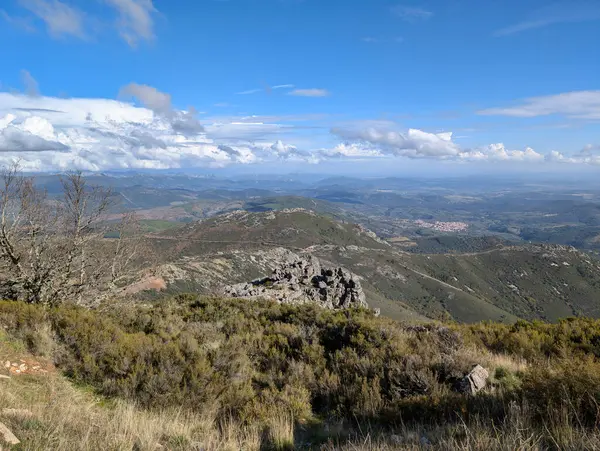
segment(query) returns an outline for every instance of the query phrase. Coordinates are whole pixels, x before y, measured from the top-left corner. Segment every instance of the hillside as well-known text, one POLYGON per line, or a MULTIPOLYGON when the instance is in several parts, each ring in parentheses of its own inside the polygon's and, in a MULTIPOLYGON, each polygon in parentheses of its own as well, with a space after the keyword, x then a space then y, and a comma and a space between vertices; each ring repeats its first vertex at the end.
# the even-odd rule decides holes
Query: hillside
POLYGON ((469 292, 520 318, 531 319, 541 319, 552 321, 571 316, 600 317, 600 261, 589 255, 570 247, 558 245, 525 245, 460 255, 446 255, 412 256, 411 261, 413 267, 448 284, 469 292))
POLYGON ((357 246, 383 250, 388 247, 387 243, 378 239, 374 233, 358 225, 340 222, 304 209, 285 209, 280 211, 271 211, 259 213, 252 213, 244 211, 237 211, 217 216, 177 229, 169 230, 154 238, 158 241, 163 240, 178 240, 177 251, 182 255, 193 255, 207 251, 220 251, 259 248, 267 246, 280 246, 292 249, 303 249, 314 245, 357 246))
POLYGON ((374 316, 369 310, 329 311, 311 305, 295 306, 183 295, 152 304, 105 303, 92 310, 66 304, 49 309, 20 302, 0 302, 0 445, 6 450, 174 450, 323 450, 373 451, 400 450, 569 450, 598 449, 597 406, 600 401, 599 320, 582 319, 565 321, 555 325, 537 323, 458 325, 409 325, 374 316), (472 375, 478 370, 477 385, 472 375), (10 439, 14 446, 4 448, 10 439))
POLYGON ((487 320, 514 322, 517 318, 556 320, 564 317, 586 315, 599 318, 600 311, 594 304, 600 296, 600 264, 595 258, 569 247, 548 245, 502 246, 496 241, 489 242, 491 249, 475 253, 431 254, 414 254, 401 251, 362 227, 299 209, 254 213, 237 211, 149 236, 152 246, 159 249, 161 265, 154 274, 144 273, 137 283, 133 281, 126 289, 128 293, 154 297, 151 293, 143 293, 147 288, 162 287, 169 293, 187 292, 220 293, 223 286, 250 281, 268 275, 285 260, 288 252, 309 256, 313 255, 330 265, 345 267, 359 276, 370 306, 381 309, 383 316, 405 320, 439 319, 472 322, 487 320))

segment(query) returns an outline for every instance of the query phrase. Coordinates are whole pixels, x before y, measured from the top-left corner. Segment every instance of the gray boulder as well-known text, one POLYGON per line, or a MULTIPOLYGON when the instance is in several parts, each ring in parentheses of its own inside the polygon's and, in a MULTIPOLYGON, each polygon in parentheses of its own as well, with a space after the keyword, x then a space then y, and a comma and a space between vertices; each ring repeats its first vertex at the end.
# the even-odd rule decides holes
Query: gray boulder
POLYGON ((457 387, 457 391, 464 394, 473 395, 477 394, 481 390, 486 386, 489 375, 488 371, 480 365, 478 364, 465 376, 458 382, 457 387))

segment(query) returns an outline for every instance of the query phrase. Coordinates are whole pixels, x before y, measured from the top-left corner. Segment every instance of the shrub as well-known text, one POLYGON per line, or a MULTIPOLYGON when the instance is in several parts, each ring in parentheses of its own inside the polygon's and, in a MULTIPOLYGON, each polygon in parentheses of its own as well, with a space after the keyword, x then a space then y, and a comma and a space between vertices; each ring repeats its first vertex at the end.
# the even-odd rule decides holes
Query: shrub
POLYGON ((467 422, 476 417, 495 425, 504 424, 514 403, 540 425, 551 414, 556 425, 576 423, 582 427, 597 426, 600 397, 600 321, 573 318, 555 325, 521 322, 511 326, 491 323, 445 327, 438 325, 409 326, 375 316, 367 310, 327 311, 311 305, 292 306, 263 301, 228 300, 181 296, 151 305, 105 306, 93 311, 66 305, 50 309, 13 302, 0 302, 0 323, 7 331, 26 340, 33 352, 41 349, 42 337, 55 338, 54 357, 57 364, 73 381, 94 387, 100 394, 130 399, 147 408, 175 406, 193 410, 216 412, 216 420, 251 426, 262 425, 274 447, 285 448, 290 439, 285 426, 290 421, 312 422, 318 419, 375 424, 467 422), (488 362, 492 389, 470 398, 453 392, 453 384, 475 364, 488 362), (517 364, 510 358, 526 359, 534 364, 517 364), (286 420, 281 423, 273 422, 276 415, 286 420))

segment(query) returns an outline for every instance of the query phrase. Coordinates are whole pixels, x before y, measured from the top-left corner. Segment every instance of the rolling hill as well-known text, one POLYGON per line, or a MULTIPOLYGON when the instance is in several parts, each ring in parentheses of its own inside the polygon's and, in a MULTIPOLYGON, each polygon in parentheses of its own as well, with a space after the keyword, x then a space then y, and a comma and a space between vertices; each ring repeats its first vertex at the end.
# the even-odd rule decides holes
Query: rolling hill
MULTIPOLYGON (((152 277, 160 279, 159 286, 164 286, 168 292, 217 292, 226 284, 245 282, 267 275, 284 260, 287 251, 301 255, 314 255, 326 262, 347 268, 359 276, 371 307, 380 308, 383 315, 402 320, 440 319, 467 322, 486 320, 512 322, 520 318, 555 321, 561 318, 582 315, 600 318, 600 260, 567 246, 551 245, 506 246, 495 242, 494 246, 478 252, 443 254, 416 254, 403 251, 378 238, 375 234, 362 226, 340 221, 304 209, 285 209, 258 213, 236 211, 147 236, 160 255, 160 268, 152 277)), ((146 285, 138 283, 131 292, 142 291, 146 285)))

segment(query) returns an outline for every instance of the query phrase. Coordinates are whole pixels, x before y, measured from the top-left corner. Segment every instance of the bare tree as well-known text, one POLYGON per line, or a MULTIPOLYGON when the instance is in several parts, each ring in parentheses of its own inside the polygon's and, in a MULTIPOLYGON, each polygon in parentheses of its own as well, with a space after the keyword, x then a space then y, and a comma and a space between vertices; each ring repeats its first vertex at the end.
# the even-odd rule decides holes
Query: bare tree
POLYGON ((126 274, 128 270, 135 259, 141 257, 143 247, 142 234, 138 219, 134 212, 130 212, 123 215, 115 230, 117 235, 112 254, 110 270, 110 286, 115 289, 117 284, 126 274))
POLYGON ((53 304, 68 300, 83 302, 86 296, 114 286, 117 280, 133 260, 137 252, 135 217, 127 213, 117 225, 107 222, 112 196, 111 189, 88 185, 83 175, 75 171, 60 178, 63 192, 62 198, 51 198, 46 191, 36 188, 34 180, 20 174, 18 165, 14 165, 0 172, 0 285, 3 296, 32 303, 53 304), (104 240, 105 233, 111 228, 118 231, 118 240, 104 240))

